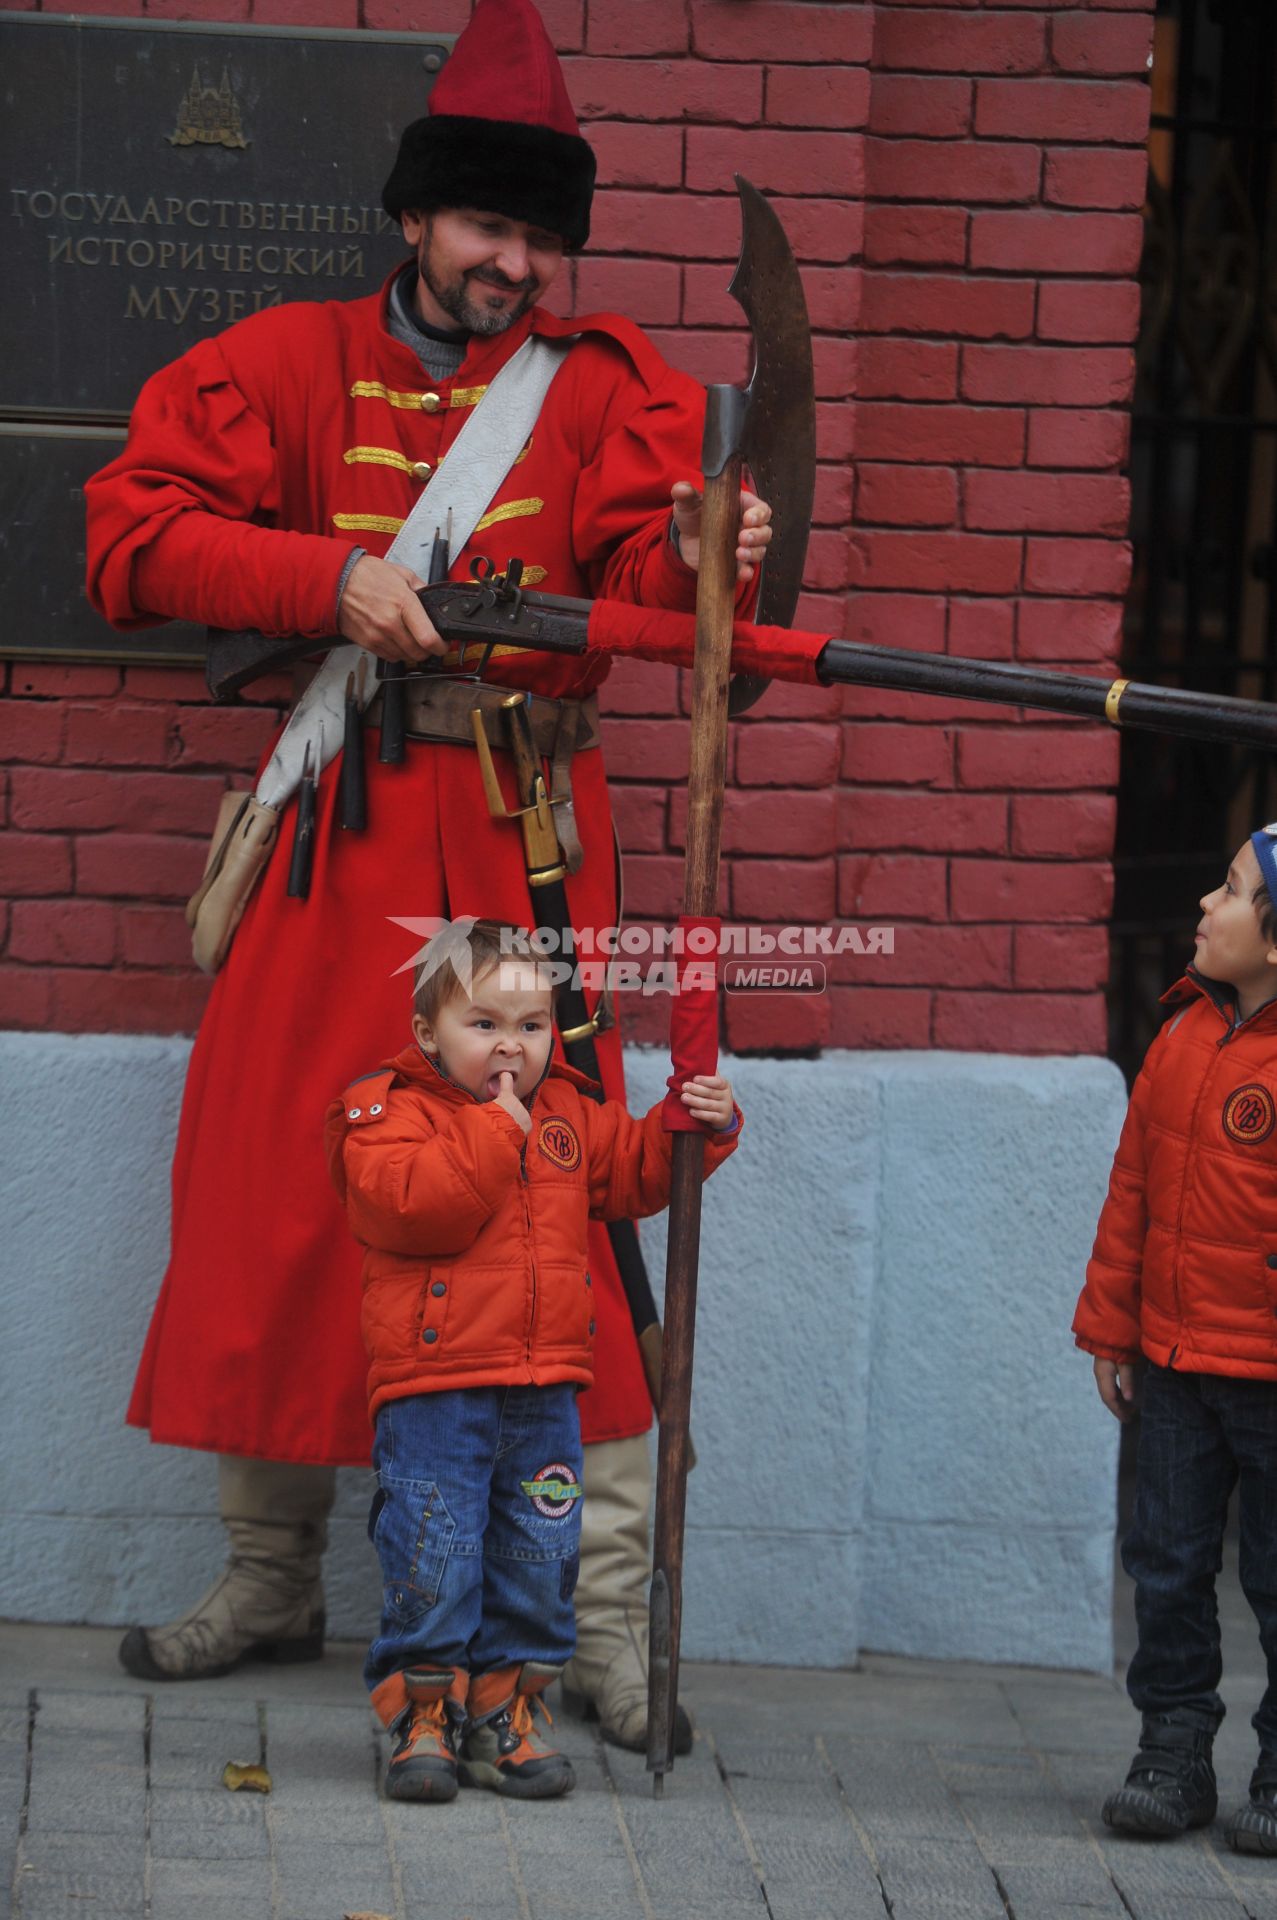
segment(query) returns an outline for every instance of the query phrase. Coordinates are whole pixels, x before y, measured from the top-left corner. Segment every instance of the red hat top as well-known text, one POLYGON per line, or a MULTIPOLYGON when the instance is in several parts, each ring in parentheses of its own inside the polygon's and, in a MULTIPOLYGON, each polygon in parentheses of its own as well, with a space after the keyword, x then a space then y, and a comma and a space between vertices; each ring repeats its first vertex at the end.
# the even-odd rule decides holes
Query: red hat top
POLYGON ((427 108, 429 116, 464 117, 542 127, 570 137, 579 137, 579 130, 559 61, 540 15, 530 0, 479 0, 471 20, 457 40, 452 53, 434 85, 427 108))
POLYGON ((594 153, 580 134, 558 59, 533 0, 480 0, 433 88, 426 116, 405 129, 395 167, 383 193, 383 203, 390 214, 463 206, 501 213, 559 232, 569 250, 581 247, 587 238, 595 169, 594 153))

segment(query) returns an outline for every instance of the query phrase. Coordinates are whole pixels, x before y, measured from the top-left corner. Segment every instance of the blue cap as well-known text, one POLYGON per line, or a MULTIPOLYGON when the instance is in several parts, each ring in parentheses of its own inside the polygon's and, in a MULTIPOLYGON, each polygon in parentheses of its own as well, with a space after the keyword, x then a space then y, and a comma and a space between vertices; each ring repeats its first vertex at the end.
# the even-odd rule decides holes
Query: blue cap
POLYGON ((1277 906, 1277 822, 1273 822, 1253 833, 1250 838, 1261 872, 1265 886, 1274 905, 1277 906))

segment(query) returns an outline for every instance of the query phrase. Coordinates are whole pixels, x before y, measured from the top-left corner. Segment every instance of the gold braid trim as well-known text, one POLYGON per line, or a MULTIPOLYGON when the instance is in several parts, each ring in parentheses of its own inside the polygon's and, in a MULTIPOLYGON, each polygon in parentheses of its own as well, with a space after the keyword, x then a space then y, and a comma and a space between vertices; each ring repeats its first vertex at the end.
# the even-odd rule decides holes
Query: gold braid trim
POLYGON ((406 473, 411 473, 413 464, 400 452, 386 448, 367 446, 355 446, 342 453, 345 464, 375 464, 391 468, 406 473))
MULTIPOLYGON (((431 390, 425 393, 412 391, 390 389, 384 383, 376 381, 355 381, 349 389, 349 397, 380 399, 399 409, 436 411, 442 403, 439 396, 431 390), (428 397, 433 404, 428 408, 423 405, 428 397)), ((454 389, 446 403, 449 408, 456 409, 477 405, 487 391, 486 383, 472 387, 454 389)))
POLYGON ((536 497, 521 500, 509 501, 493 509, 481 517, 477 523, 472 538, 477 536, 493 525, 519 518, 538 515, 543 511, 545 503, 542 499, 536 497))
POLYGON ((422 410, 423 393, 389 389, 384 383, 373 381, 356 381, 350 388, 348 397, 382 399, 393 407, 411 410, 422 410))
POLYGON ((371 513, 334 513, 331 517, 334 525, 341 531, 359 531, 397 534, 406 522, 403 517, 371 513))

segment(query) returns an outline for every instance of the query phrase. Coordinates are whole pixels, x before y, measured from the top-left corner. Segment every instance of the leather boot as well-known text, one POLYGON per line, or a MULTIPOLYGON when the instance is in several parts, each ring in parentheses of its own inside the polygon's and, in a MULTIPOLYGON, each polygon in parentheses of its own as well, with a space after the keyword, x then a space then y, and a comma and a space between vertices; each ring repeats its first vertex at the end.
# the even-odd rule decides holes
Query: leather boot
POLYGON ((1106 1800, 1101 1813, 1105 1824, 1116 1830, 1152 1838, 1171 1838, 1213 1821, 1217 1808, 1216 1781, 1212 1763, 1213 1731, 1190 1713, 1144 1713, 1140 1745, 1121 1789, 1106 1800))
MULTIPOLYGON (((564 1708, 588 1720, 599 1720, 604 1740, 634 1752, 647 1752, 648 1591, 651 1574, 649 1534, 652 1482, 647 1436, 585 1447, 580 1571, 575 1596, 577 1651, 562 1673, 564 1708)), ((674 1751, 686 1755, 692 1746, 692 1723, 681 1704, 676 1713, 674 1751)))
POLYGON ((533 1723, 532 1710, 534 1705, 548 1724, 553 1724, 540 1696, 562 1669, 539 1662, 526 1662, 519 1666, 505 1668, 471 1679, 468 1698, 469 1716, 462 1739, 459 1778, 464 1785, 487 1787, 503 1795, 527 1799, 555 1798, 570 1791, 576 1783, 573 1768, 566 1756, 544 1745, 533 1723))
POLYGON ((183 1617, 159 1627, 131 1627, 120 1644, 119 1657, 127 1672, 150 1682, 218 1677, 252 1657, 286 1663, 319 1659, 323 1651, 325 1619, 320 1567, 335 1490, 335 1469, 219 1456, 219 1506, 230 1544, 229 1563, 208 1592, 183 1617))
POLYGON ((469 1675, 457 1668, 422 1668, 393 1673, 372 1692, 372 1704, 380 1719, 397 1738, 385 1776, 384 1788, 387 1798, 401 1800, 452 1801, 458 1792, 456 1748, 466 1718, 465 1703, 469 1675))

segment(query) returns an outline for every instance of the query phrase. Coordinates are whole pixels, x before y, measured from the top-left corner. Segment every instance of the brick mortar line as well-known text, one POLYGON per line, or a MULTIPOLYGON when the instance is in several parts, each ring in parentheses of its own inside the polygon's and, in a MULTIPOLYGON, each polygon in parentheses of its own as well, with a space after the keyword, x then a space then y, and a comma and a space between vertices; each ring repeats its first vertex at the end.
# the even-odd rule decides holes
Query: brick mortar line
POLYGON ((729 1775, 712 1732, 707 1730, 704 1734, 722 1786, 752 1869, 758 1882, 760 1894, 770 1920, 774 1920, 773 1909, 767 1892, 765 1869, 742 1810, 731 1787, 729 1775))
MULTIPOLYGON (((1133 1920, 1140 1920, 1140 1916, 1127 1897, 1101 1847, 1094 1831, 1086 1817, 1074 1808, 1062 1784, 1056 1776, 1048 1756, 1031 1744, 1028 1748, 1041 1772, 1050 1782, 1065 1805, 1071 1811, 1093 1854, 1125 1913, 1133 1920)), ((1023 1726, 1013 1702, 1000 1681, 999 1687, 1017 1724, 1023 1733, 1023 1726)))
POLYGON ((597 1755, 611 1801, 617 1826, 631 1871, 635 1887, 645 1920, 658 1920, 650 1898, 635 1845, 626 1820, 621 1799, 601 1735, 595 1734, 595 1742, 597 1755))
POLYGON ((372 1783, 373 1794, 377 1802, 387 1856, 390 1864, 395 1911, 395 1920, 408 1920, 403 1884, 403 1869, 398 1854, 389 1803, 381 1791, 382 1753, 378 1724, 369 1709, 368 1732, 371 1751, 372 1783))
POLYGON ((840 1776, 829 1752, 823 1735, 817 1734, 813 1739, 817 1754, 833 1781, 844 1816, 851 1827, 877 1881, 886 1915, 893 1915, 895 1911, 894 1903, 887 1892, 880 1863, 871 1837, 854 1810, 840 1776))
POLYGON ((38 1691, 32 1688, 28 1693, 23 1795, 19 1810, 17 1835, 15 1842, 13 1871, 11 1883, 11 1900, 15 1916, 20 1915, 22 1888, 22 1844, 27 1828, 33 1769, 35 1728, 39 1709, 38 1691))
POLYGON ((152 1748, 154 1724, 154 1697, 148 1693, 144 1697, 143 1724, 144 1793, 144 1856, 143 1879, 143 1920, 150 1920, 153 1900, 154 1863, 152 1841, 152 1748))
POLYGON ((504 1800, 498 1794, 497 1801, 497 1811, 502 1835, 506 1848, 509 1867, 518 1901, 521 1920, 534 1920, 526 1883, 524 1879, 504 1800))
MULTIPOLYGON (((277 1920, 282 1901, 282 1888, 277 1856, 273 1800, 268 1792, 263 1809, 263 1819, 267 1837, 270 1878, 270 1920, 277 1920)), ((258 1733, 258 1763, 269 1776, 268 1713, 266 1700, 258 1699, 254 1704, 258 1733)))
POLYGON ((926 1745, 926 1752, 942 1788, 957 1812, 972 1839, 981 1860, 991 1875, 999 1898, 1009 1920, 1016 1920, 1016 1914, 1007 1894, 999 1872, 989 1857, 978 1831, 968 1814, 959 1792, 946 1778, 938 1760, 936 1746, 929 1741, 926 1745))

